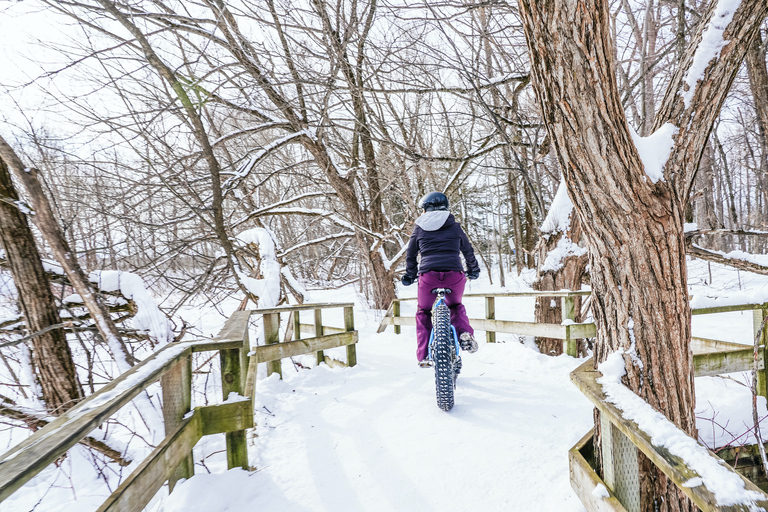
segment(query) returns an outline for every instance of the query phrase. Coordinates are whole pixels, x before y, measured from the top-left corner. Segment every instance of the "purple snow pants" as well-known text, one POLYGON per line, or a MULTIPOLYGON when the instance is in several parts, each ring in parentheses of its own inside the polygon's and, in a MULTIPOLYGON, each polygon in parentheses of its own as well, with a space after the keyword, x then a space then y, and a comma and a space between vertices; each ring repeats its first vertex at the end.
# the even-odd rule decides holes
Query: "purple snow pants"
POLYGON ((427 357, 429 340, 432 327, 432 309, 436 295, 430 292, 436 288, 450 288, 452 292, 444 297, 450 311, 451 322, 459 336, 464 332, 474 333, 467 317, 465 308, 461 302, 465 286, 466 278, 462 272, 455 271, 441 272, 430 271, 419 276, 418 283, 418 309, 416 315, 417 343, 417 357, 419 361, 427 357))

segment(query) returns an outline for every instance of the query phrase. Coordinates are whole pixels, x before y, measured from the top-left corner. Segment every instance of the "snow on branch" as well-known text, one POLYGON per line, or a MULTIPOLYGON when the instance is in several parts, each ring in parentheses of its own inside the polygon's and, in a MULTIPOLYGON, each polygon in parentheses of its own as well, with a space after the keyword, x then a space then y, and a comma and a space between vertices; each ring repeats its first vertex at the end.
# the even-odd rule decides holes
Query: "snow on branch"
POLYGON ((173 341, 174 337, 170 320, 159 308, 155 300, 146 288, 142 279, 139 275, 133 273, 121 271, 93 271, 89 276, 89 281, 97 285, 100 290, 106 292, 118 291, 127 299, 132 300, 136 303, 138 311, 132 319, 134 326, 141 331, 145 331, 161 345, 173 341))
POLYGON ((333 192, 326 192, 323 191, 319 192, 314 192, 302 194, 298 196, 292 197, 255 210, 240 218, 233 222, 233 227, 236 227, 252 219, 268 213, 275 209, 304 199, 318 197, 326 197, 334 195, 336 194, 333 192))
POLYGON ((637 134, 630 124, 628 125, 632 139, 638 152, 646 173, 653 183, 664 180, 663 170, 671 154, 674 147, 674 137, 678 133, 679 129, 671 123, 666 123, 650 135, 646 137, 642 137, 637 134))
POLYGON ((562 176, 560 184, 544 221, 541 227, 541 232, 552 234, 559 232, 566 232, 570 229, 571 217, 574 207, 567 193, 565 178, 562 176))
POLYGON ((258 251, 260 272, 263 277, 259 278, 246 275, 237 264, 236 269, 239 279, 251 294, 259 299, 261 307, 274 307, 278 304, 280 296, 280 280, 281 272, 280 265, 277 260, 275 238, 266 228, 254 228, 239 233, 236 237, 237 244, 243 247, 255 246, 258 251))
POLYGON ((686 73, 683 82, 688 87, 681 92, 686 109, 690 106, 695 90, 698 81, 703 78, 705 70, 711 61, 718 58, 722 49, 727 44, 723 36, 735 13, 741 4, 741 0, 719 0, 717 5, 702 35, 702 39, 696 50, 690 67, 686 73))
POLYGON ((354 237, 355 233, 352 231, 348 231, 344 232, 338 233, 300 243, 289 248, 279 254, 281 258, 293 252, 312 245, 318 244, 322 244, 329 241, 339 239, 344 239, 354 237))
POLYGON ((247 176, 260 161, 277 149, 283 146, 296 141, 303 137, 312 136, 305 129, 285 136, 274 141, 269 144, 250 157, 247 161, 239 166, 232 177, 231 177, 222 185, 225 190, 233 188, 236 181, 247 176))
POLYGON ((275 121, 270 122, 254 126, 248 127, 226 134, 211 142, 211 146, 215 146, 233 138, 239 137, 243 135, 256 133, 270 129, 283 128, 289 127, 289 124, 285 122, 275 121))

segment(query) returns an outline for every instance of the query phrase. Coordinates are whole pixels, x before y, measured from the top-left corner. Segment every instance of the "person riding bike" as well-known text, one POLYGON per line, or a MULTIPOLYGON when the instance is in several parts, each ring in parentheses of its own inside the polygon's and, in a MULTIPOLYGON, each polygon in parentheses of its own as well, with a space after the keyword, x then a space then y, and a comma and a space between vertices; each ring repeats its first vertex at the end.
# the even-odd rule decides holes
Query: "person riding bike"
POLYGON ((432 308, 435 299, 432 291, 436 288, 447 288, 451 290, 444 299, 450 311, 451 323, 456 330, 461 349, 473 353, 477 351, 478 345, 474 338, 474 331, 470 325, 462 300, 466 279, 477 279, 480 274, 480 268, 468 237, 449 210, 449 199, 441 192, 432 192, 425 195, 419 202, 419 208, 425 211, 416 221, 416 225, 409 241, 406 258, 406 270, 401 279, 403 286, 409 286, 418 279, 418 309, 416 315, 417 341, 417 358, 421 367, 429 367, 433 364, 428 358, 428 347, 432 325, 432 308), (464 256, 467 266, 466 276, 460 257, 461 252, 464 256), (417 254, 422 256, 417 270, 417 254))

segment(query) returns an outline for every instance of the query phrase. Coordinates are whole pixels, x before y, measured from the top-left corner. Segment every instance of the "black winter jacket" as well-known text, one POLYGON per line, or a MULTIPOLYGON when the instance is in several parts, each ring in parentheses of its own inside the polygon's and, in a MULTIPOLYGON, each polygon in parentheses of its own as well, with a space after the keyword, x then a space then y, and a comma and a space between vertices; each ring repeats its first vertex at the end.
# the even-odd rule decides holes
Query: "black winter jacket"
POLYGON ((416 220, 416 225, 410 239, 406 257, 406 275, 413 277, 431 271, 464 271, 459 252, 463 253, 467 266, 467 271, 479 273, 480 269, 473 250, 467 236, 452 214, 446 211, 432 211, 425 213, 416 220), (417 272, 417 256, 420 252, 421 258, 417 272))

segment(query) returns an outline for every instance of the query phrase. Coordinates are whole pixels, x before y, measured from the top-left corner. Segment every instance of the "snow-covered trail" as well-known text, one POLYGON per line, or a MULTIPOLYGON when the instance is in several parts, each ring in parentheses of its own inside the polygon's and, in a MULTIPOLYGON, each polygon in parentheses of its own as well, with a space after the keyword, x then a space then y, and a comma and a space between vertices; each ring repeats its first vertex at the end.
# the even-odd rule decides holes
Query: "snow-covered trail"
POLYGON ((214 474, 200 474, 178 486, 172 496, 156 504, 156 511, 241 510, 246 506, 263 511, 425 511, 504 510, 579 511, 584 509, 569 487, 567 450, 592 427, 592 406, 569 381, 568 373, 582 361, 568 357, 549 358, 513 340, 493 345, 482 343, 478 353, 465 356, 453 411, 441 412, 435 404, 433 371, 416 366, 414 342, 410 334, 397 335, 389 333, 365 335, 358 345, 358 367, 333 369, 323 365, 309 371, 287 372, 282 382, 275 375, 257 383, 257 435, 248 450, 257 473, 210 467, 214 474))

